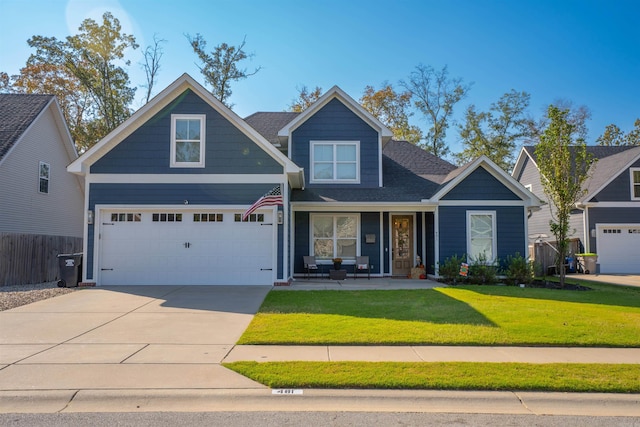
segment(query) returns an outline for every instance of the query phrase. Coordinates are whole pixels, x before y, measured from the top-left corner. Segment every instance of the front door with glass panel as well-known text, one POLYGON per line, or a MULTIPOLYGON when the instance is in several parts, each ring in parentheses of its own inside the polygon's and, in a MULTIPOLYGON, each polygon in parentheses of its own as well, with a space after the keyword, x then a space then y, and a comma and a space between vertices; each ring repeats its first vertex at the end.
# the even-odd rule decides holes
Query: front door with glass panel
POLYGON ((406 276, 410 274, 413 263, 413 216, 409 215, 392 215, 392 274, 395 276, 406 276))

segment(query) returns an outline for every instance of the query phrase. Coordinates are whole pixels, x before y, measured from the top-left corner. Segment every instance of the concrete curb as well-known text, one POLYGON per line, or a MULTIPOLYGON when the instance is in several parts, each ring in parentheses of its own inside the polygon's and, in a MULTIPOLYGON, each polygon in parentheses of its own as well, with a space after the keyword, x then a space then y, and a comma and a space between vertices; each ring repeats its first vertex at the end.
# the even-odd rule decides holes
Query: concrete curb
POLYGON ((389 412, 450 413, 616 416, 640 417, 640 394, 556 393, 493 391, 381 390, 300 390, 176 389, 154 390, 114 390, 0 391, 0 413, 34 413, 131 412, 152 412, 293 411, 389 412))

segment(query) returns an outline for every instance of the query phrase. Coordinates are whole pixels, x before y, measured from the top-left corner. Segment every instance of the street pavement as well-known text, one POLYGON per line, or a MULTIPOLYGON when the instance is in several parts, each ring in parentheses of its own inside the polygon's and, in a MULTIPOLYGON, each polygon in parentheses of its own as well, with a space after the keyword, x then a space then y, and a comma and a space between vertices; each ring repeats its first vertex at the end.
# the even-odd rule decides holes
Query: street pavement
MULTIPOLYGON (((128 286, 91 288, 9 310, 0 312, 0 413, 172 411, 390 411, 528 414, 640 416, 640 394, 607 394, 509 392, 372 390, 273 390, 223 367, 220 363, 240 360, 273 361, 279 360, 448 361, 515 361, 535 363, 636 363, 640 358, 640 349, 411 346, 406 347, 316 346, 235 346, 236 342, 248 325, 271 286, 128 286)), ((284 289, 345 289, 426 288, 438 286, 437 282, 371 278, 337 282, 297 281, 284 289)))

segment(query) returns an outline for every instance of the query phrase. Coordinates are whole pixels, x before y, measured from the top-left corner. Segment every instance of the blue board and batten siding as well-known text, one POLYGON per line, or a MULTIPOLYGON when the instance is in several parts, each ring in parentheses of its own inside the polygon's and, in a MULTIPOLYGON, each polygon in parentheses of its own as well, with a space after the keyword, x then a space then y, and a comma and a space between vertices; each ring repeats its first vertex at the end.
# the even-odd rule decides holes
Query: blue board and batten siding
MULTIPOLYGON (((526 235, 525 212, 525 206, 502 206, 496 204, 483 206, 474 205, 466 206, 439 206, 438 211, 439 249, 439 263, 443 263, 448 258, 455 255, 461 256, 467 253, 467 211, 491 211, 496 213, 496 221, 497 257, 501 260, 505 260, 507 256, 512 256, 518 253, 523 256, 527 256, 528 244, 526 235)), ((484 168, 478 168, 442 198, 442 200, 460 201, 469 200, 489 200, 497 202, 504 201, 520 201, 520 198, 484 168)))
MULTIPOLYGON (((360 255, 369 256, 369 262, 373 267, 371 271, 372 274, 377 274, 381 272, 380 248, 383 243, 380 234, 380 212, 363 212, 360 217, 360 234, 358 238, 360 242, 360 255), (374 234, 375 243, 366 243, 365 239, 367 234, 374 234)), ((294 227, 295 239, 294 250, 295 258, 293 263, 294 267, 294 274, 300 274, 305 273, 303 261, 303 256, 311 255, 311 231, 310 212, 295 212, 294 227)), ((353 266, 347 267, 351 274, 353 266)))
POLYGON ((441 200, 492 200, 497 201, 499 200, 512 201, 521 199, 484 168, 479 167, 446 194, 441 200))
POLYGON ((373 266, 372 273, 379 273, 381 264, 380 255, 381 236, 380 235, 380 212, 365 212, 361 214, 361 233, 359 237, 360 241, 360 255, 369 257, 369 263, 373 266), (366 243, 366 235, 374 235, 375 243, 366 243))
POLYGON ((284 169, 281 165, 233 124, 192 91, 187 90, 174 101, 145 123, 91 166, 91 173, 113 174, 282 174, 284 169), (206 114, 205 136, 206 140, 205 167, 199 168, 170 168, 171 114, 206 114))
MULTIPOLYGON (((626 169, 611 181, 607 186, 597 193, 594 197, 590 199, 590 202, 627 202, 631 201, 631 170, 626 169)), ((630 167, 640 168, 640 160, 638 160, 630 167)))
POLYGON ((492 211, 496 213, 496 220, 497 256, 502 262, 509 256, 514 256, 517 252, 522 256, 527 256, 528 252, 525 229, 525 220, 524 207, 516 206, 475 206, 471 207, 461 206, 441 206, 439 210, 439 251, 440 255, 439 263, 441 264, 448 258, 454 255, 462 256, 467 253, 467 211, 492 211))
POLYGON ((293 132, 290 146, 291 158, 297 165, 304 168, 306 187, 323 186, 336 184, 312 184, 309 174, 311 169, 310 164, 310 141, 360 141, 360 184, 337 184, 343 187, 378 187, 380 170, 379 157, 379 145, 378 132, 337 99, 333 99, 302 124, 293 132))

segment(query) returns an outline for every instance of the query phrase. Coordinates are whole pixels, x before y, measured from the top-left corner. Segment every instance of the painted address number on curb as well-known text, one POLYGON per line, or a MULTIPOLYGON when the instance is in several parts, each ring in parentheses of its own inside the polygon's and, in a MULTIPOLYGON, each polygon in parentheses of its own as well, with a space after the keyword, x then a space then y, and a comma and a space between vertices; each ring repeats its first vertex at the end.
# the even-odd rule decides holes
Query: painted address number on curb
POLYGON ((272 389, 272 394, 283 395, 301 395, 303 394, 303 390, 297 389, 274 389, 273 391, 272 389))

